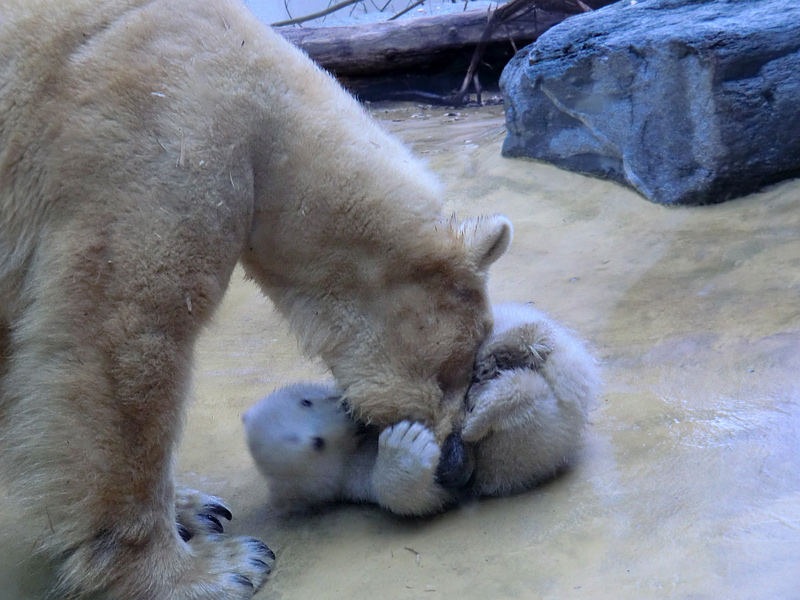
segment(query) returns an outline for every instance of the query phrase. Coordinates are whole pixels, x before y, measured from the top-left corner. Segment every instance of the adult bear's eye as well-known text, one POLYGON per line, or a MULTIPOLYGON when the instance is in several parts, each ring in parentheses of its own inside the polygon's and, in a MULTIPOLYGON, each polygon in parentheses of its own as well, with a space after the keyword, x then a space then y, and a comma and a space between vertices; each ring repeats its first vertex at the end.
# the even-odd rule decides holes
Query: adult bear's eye
POLYGON ((313 404, 311 400, 307 399, 302 399, 301 401, 301 405, 304 407, 309 407, 313 406, 313 404))
POLYGON ((313 440, 313 448, 317 451, 321 451, 324 449, 325 445, 325 440, 320 437, 314 437, 313 440))

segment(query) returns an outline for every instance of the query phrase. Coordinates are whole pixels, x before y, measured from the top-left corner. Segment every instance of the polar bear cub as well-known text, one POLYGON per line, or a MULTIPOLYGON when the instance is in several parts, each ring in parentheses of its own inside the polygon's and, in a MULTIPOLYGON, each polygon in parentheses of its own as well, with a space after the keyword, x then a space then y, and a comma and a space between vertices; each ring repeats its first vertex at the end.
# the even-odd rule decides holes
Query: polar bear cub
POLYGON ((405 421, 380 431, 348 417, 333 384, 302 383, 279 389, 243 414, 248 444, 256 465, 269 482, 272 504, 280 510, 294 510, 331 501, 370 501, 401 515, 423 515, 438 512, 464 495, 504 495, 519 492, 549 478, 571 463, 580 447, 589 407, 595 402, 600 386, 597 364, 580 341, 542 313, 527 305, 509 304, 494 307, 495 329, 478 354, 474 381, 466 398, 463 437, 474 465, 471 479, 463 491, 440 484, 441 450, 430 430, 420 423, 405 421))
POLYGON ((582 342, 560 325, 529 305, 503 304, 494 308, 495 323, 492 335, 480 350, 476 364, 475 379, 467 395, 467 414, 462 434, 463 440, 475 447, 475 464, 472 487, 476 493, 483 495, 503 495, 519 492, 553 476, 570 464, 577 454, 590 409, 596 402, 601 387, 599 367, 582 342))
POLYGON ((279 390, 247 411, 242 417, 248 434, 248 445, 259 469, 270 482, 273 501, 277 508, 288 509, 298 504, 313 504, 351 495, 345 490, 351 481, 358 482, 363 478, 362 463, 369 468, 374 460, 374 447, 365 447, 358 422, 351 418, 341 407, 341 396, 332 384, 312 383, 298 383, 279 390))

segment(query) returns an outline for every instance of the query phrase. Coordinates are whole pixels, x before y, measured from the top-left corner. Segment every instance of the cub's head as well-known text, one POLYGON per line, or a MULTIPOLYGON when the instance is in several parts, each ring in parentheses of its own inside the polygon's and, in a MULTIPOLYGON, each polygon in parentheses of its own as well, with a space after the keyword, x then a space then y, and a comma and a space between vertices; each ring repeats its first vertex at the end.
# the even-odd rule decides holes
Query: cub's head
POLYGON ((386 426, 407 419, 424 422, 434 430, 440 444, 458 425, 463 409, 463 400, 469 385, 478 348, 491 331, 492 319, 486 289, 488 267, 506 251, 511 239, 511 224, 505 217, 497 216, 443 224, 423 238, 419 245, 378 270, 380 279, 362 291, 357 303, 347 316, 350 335, 325 358, 346 399, 358 418, 379 426, 386 426))
POLYGON ((332 385, 301 383, 278 389, 245 412, 242 418, 251 455, 262 474, 268 479, 275 503, 279 504, 301 499, 305 501, 332 500, 340 480, 343 467, 358 443, 357 426, 340 406, 341 397, 332 385))

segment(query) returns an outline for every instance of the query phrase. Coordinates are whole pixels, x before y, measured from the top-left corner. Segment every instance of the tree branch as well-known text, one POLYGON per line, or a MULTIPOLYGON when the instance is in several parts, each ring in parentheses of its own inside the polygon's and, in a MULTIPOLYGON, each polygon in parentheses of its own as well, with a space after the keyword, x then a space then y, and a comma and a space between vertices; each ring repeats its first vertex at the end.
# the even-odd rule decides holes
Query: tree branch
POLYGON ((310 14, 305 16, 277 22, 271 24, 271 26, 276 27, 298 24, 322 17, 357 3, 364 1, 362 0, 345 0, 316 13, 310 14))

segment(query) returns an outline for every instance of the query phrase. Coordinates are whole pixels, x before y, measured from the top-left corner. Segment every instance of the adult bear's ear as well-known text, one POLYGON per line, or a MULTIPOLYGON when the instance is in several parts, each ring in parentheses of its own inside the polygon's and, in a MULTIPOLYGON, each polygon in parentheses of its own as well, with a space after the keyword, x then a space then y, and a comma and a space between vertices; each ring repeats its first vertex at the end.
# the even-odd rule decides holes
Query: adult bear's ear
POLYGON ((486 271, 490 265, 506 252, 511 242, 513 229, 509 219, 501 215, 494 215, 465 220, 459 225, 459 233, 462 237, 470 258, 480 271, 486 271))

